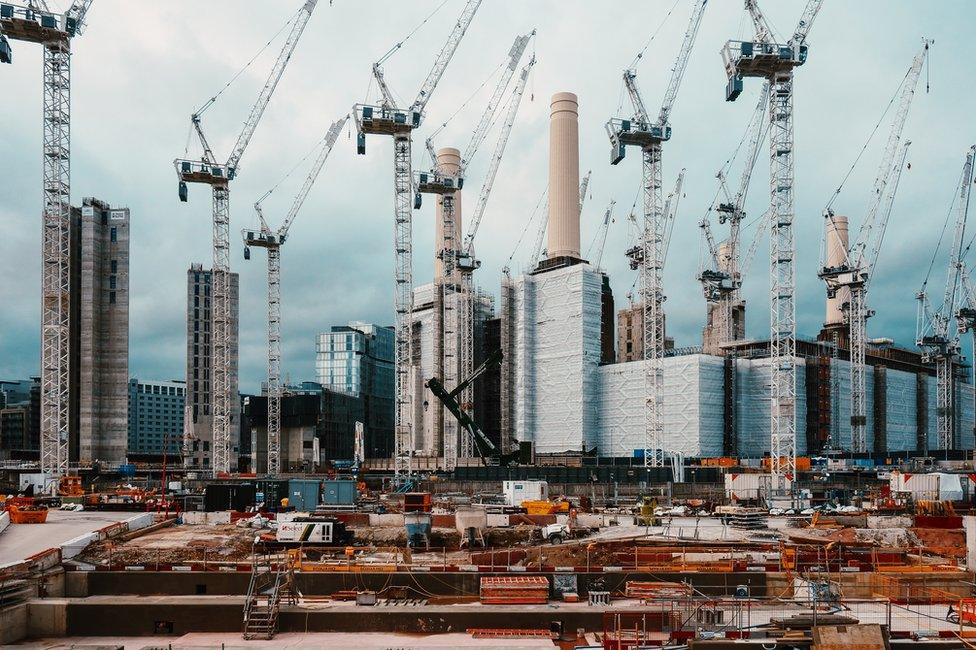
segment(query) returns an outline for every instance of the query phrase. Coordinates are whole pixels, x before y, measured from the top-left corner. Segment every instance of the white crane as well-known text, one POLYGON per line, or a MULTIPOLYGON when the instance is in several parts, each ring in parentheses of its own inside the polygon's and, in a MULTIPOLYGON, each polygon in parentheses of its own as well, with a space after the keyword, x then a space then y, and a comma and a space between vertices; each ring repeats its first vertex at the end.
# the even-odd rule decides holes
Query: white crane
POLYGON ((591 264, 596 268, 600 268, 607 238, 609 226, 613 219, 613 211, 615 207, 616 201, 612 199, 606 209, 602 221, 590 249, 591 251, 595 245, 595 253, 592 257, 591 264))
MULTIPOLYGON (((896 161, 896 155, 915 91, 929 47, 929 41, 925 40, 920 52, 916 55, 902 84, 896 111, 872 190, 869 206, 855 242, 844 252, 843 263, 830 267, 824 258, 819 276, 826 284, 828 297, 834 297, 841 288, 849 289, 849 302, 842 306, 849 330, 851 413, 851 452, 863 453, 868 451, 866 430, 867 412, 865 377, 866 369, 866 321, 874 313, 866 306, 866 294, 875 262, 879 253, 890 212, 881 212, 880 223, 877 218, 881 207, 893 200, 897 182, 890 183, 899 176, 907 150, 907 143, 900 159, 896 161)), ((829 203, 824 215, 834 225, 834 212, 829 203)))
POLYGON ((753 172, 766 131, 766 109, 768 101, 768 84, 764 84, 763 88, 742 140, 747 143, 747 150, 738 187, 734 196, 727 184, 726 170, 734 158, 716 174, 720 187, 715 201, 699 224, 708 250, 708 266, 702 269, 699 274, 706 302, 717 305, 721 328, 721 344, 733 341, 737 336, 734 330, 734 309, 741 301, 742 274, 741 269, 741 224, 746 215, 745 204, 753 172), (720 251, 711 229, 710 216, 712 211, 717 212, 719 224, 729 223, 729 234, 724 250, 720 251))
POLYGON ((760 10, 756 0, 745 0, 745 6, 754 24, 755 34, 753 41, 728 41, 722 51, 728 82, 725 96, 729 102, 735 100, 742 91, 744 77, 764 78, 769 85, 770 206, 768 215, 771 232, 770 259, 770 304, 771 316, 770 365, 771 369, 770 446, 773 496, 783 497, 791 493, 796 469, 796 346, 794 205, 793 77, 795 68, 806 62, 808 50, 805 40, 824 0, 809 0, 790 40, 783 45, 772 41, 772 31, 760 10))
POLYGON ((71 302, 70 277, 70 68, 72 38, 81 34, 92 0, 75 0, 64 14, 51 12, 45 2, 28 2, 26 6, 3 3, 0 7, 0 63, 13 63, 13 51, 9 40, 37 43, 43 46, 43 132, 42 229, 41 389, 40 466, 42 471, 60 476, 67 472, 69 456, 69 402, 70 384, 69 323, 71 302))
POLYGON ((968 150, 964 165, 958 194, 955 198, 956 219, 943 299, 937 310, 932 309, 926 290, 927 280, 916 296, 918 302, 916 343, 922 350, 923 362, 934 362, 936 367, 937 385, 937 431, 939 448, 945 450, 953 449, 955 439, 954 422, 953 365, 959 361, 960 349, 958 333, 950 331, 951 320, 955 316, 961 278, 964 274, 962 252, 973 174, 973 166, 976 149, 975 145, 968 150))
MULTIPOLYGON (((547 197, 541 211, 541 222, 536 234, 536 239, 532 251, 529 268, 534 270, 547 253, 544 247, 544 241, 548 225, 548 211, 549 203, 547 197)), ((587 193, 588 187, 593 170, 589 170, 580 183, 579 192, 579 210, 581 215, 587 193)))
POLYGON ((203 151, 201 160, 178 159, 174 161, 179 180, 179 195, 182 202, 188 199, 187 183, 209 184, 212 189, 212 205, 213 255, 211 313, 212 317, 211 349, 212 353, 211 387, 212 393, 212 468, 215 473, 228 472, 230 468, 231 414, 236 407, 237 397, 231 394, 230 360, 230 263, 229 256, 230 242, 229 225, 230 221, 229 184, 236 176, 241 159, 253 135, 318 1, 305 0, 293 20, 292 28, 274 65, 247 118, 228 159, 224 164, 218 162, 204 134, 201 123, 201 114, 214 104, 220 94, 215 95, 190 117, 203 151))
POLYGON ((267 473, 272 476, 280 474, 280 444, 282 388, 280 378, 281 343, 280 284, 280 250, 297 215, 308 196, 348 118, 344 116, 330 125, 327 133, 319 145, 319 152, 283 223, 276 231, 272 231, 265 219, 261 204, 273 192, 275 187, 265 193, 254 205, 260 224, 260 230, 242 230, 245 260, 250 259, 250 247, 260 247, 267 249, 268 267, 267 280, 268 310, 267 350, 268 354, 267 425, 267 473))
POLYGON ((413 281, 412 274, 412 228, 411 197, 413 193, 412 152, 412 132, 422 123, 425 107, 480 5, 482 0, 468 0, 460 16, 412 104, 406 109, 399 109, 385 81, 382 64, 401 44, 395 46, 373 66, 373 75, 383 96, 383 101, 380 105, 356 104, 353 109, 357 130, 357 152, 365 155, 366 134, 391 135, 394 147, 394 238, 395 380, 394 467, 394 480, 399 486, 409 481, 412 473, 411 462, 413 444, 410 411, 411 406, 413 281))
MULTIPOLYGON (((434 354, 437 361, 439 380, 447 387, 454 387, 461 378, 469 376, 473 369, 473 321, 473 306, 470 302, 471 294, 463 291, 459 265, 461 243, 456 224, 456 192, 463 188, 468 163, 473 159, 486 136, 501 103, 502 98, 535 31, 516 37, 502 65, 502 73, 477 123, 456 171, 438 166, 433 140, 452 120, 446 121, 426 139, 426 146, 434 166, 429 172, 417 172, 414 209, 421 208, 423 194, 436 194, 439 198, 442 240, 437 255, 441 262, 442 273, 436 283, 435 307, 439 321, 438 331, 443 334, 436 337, 434 354)), ((470 457, 474 454, 473 441, 468 439, 468 433, 457 427, 448 409, 439 406, 442 410, 434 416, 437 423, 442 423, 443 439, 443 454, 446 470, 453 470, 458 456, 470 457), (460 452, 457 442, 460 434, 460 452)), ((469 412, 473 407, 473 387, 469 387, 461 397, 462 407, 469 412)))
POLYGON ((645 467, 663 467, 666 463, 662 425, 661 394, 663 375, 661 364, 664 356, 663 269, 665 255, 664 246, 669 233, 662 187, 662 144, 671 138, 670 116, 708 0, 696 0, 660 111, 655 122, 649 116, 636 84, 636 70, 624 70, 623 79, 634 109, 633 117, 624 119, 612 118, 606 125, 611 144, 611 164, 618 164, 624 157, 627 145, 641 148, 643 163, 643 219, 639 257, 631 256, 631 263, 639 268, 640 288, 642 300, 646 398, 645 419, 644 460, 645 467))

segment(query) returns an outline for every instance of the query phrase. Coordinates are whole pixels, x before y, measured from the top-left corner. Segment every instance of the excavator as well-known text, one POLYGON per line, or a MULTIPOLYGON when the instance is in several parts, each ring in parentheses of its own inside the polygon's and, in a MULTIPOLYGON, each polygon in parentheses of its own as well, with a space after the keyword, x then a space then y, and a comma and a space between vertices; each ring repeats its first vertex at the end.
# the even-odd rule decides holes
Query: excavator
POLYGON ((494 465, 507 466, 516 461, 520 454, 518 449, 508 454, 504 454, 488 437, 474 420, 465 410, 458 400, 462 392, 478 378, 491 369, 500 365, 503 358, 503 352, 499 349, 490 354, 470 375, 462 381, 452 390, 448 391, 440 380, 434 377, 426 381, 425 385, 431 392, 454 416, 458 421, 460 429, 467 431, 474 441, 476 450, 484 465, 494 465))

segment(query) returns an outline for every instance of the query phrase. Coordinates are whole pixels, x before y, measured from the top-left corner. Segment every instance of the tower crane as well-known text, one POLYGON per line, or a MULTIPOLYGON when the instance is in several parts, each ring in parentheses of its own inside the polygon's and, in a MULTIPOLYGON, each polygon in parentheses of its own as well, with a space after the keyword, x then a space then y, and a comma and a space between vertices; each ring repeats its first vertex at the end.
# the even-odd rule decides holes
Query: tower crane
POLYGON ((280 444, 282 388, 280 380, 281 338, 280 291, 280 250, 297 215, 308 196, 338 137, 349 118, 346 116, 332 123, 321 143, 319 152, 283 223, 276 231, 272 231, 265 219, 261 204, 275 189, 269 190, 254 205, 260 224, 260 230, 242 230, 245 260, 250 259, 250 247, 260 247, 267 249, 268 267, 267 279, 268 287, 268 379, 267 402, 267 473, 272 476, 280 474, 280 444))
POLYGON ((467 0, 460 16, 412 104, 406 109, 398 108, 385 80, 382 64, 399 45, 373 65, 373 76, 384 98, 379 105, 357 104, 352 109, 357 128, 357 152, 365 155, 367 134, 387 135, 393 137, 394 153, 394 193, 395 371, 394 479, 398 486, 408 482, 411 474, 412 436, 410 412, 411 394, 413 280, 412 275, 412 227, 411 200, 413 180, 411 155, 413 130, 419 127, 423 119, 425 108, 480 5, 482 0, 467 0))
MULTIPOLYGON (((549 204, 547 198, 541 212, 541 223, 537 232, 530 264, 531 269, 536 268, 546 252, 543 247, 544 239, 547 231, 548 223, 547 217, 549 204)), ((580 197, 579 202, 579 210, 582 214, 582 210, 587 194, 588 187, 593 170, 589 170, 580 183, 579 193, 580 197)))
MULTIPOLYGON (((882 242, 892 201, 909 143, 905 145, 900 159, 896 160, 897 151, 924 62, 929 48, 929 41, 924 41, 921 51, 916 55, 902 84, 895 115, 874 183, 868 209, 855 242, 849 249, 843 251, 844 258, 840 265, 830 266, 824 259, 819 276, 826 284, 828 297, 833 298, 843 288, 848 288, 849 300, 843 307, 849 330, 851 413, 851 452, 858 453, 868 452, 866 429, 867 416, 865 367, 867 343, 865 322, 874 313, 866 306, 866 293, 882 242), (888 207, 878 220, 879 210, 884 203, 888 207)), ((828 206, 824 215, 834 226, 834 211, 828 206)))
POLYGON ((600 268, 604 251, 609 228, 616 202, 615 200, 611 200, 605 211, 603 220, 594 241, 596 248, 592 263, 595 268, 600 268))
POLYGON ((737 336, 734 329, 734 309, 741 301, 742 274, 741 269, 741 224, 746 215, 745 204, 753 172, 766 131, 766 107, 768 100, 768 84, 764 84, 754 112, 749 122, 743 141, 749 143, 738 187, 734 196, 728 187, 725 166, 715 175, 719 182, 719 197, 699 223, 708 249, 709 266, 701 271, 699 275, 706 301, 717 306, 721 327, 721 343, 732 342, 737 336), (717 213, 719 224, 729 223, 729 234, 724 252, 717 246, 711 229, 710 214, 713 210, 717 213))
POLYGON ((632 256, 632 266, 636 263, 639 269, 640 287, 642 298, 646 401, 645 418, 644 463, 646 467, 662 467, 666 463, 662 428, 661 393, 663 378, 661 363, 664 356, 664 325, 662 276, 667 225, 662 186, 662 144, 671 138, 670 116, 708 0, 696 0, 682 44, 676 59, 662 105, 656 120, 652 121, 636 84, 636 70, 628 69, 622 74, 634 111, 631 118, 613 118, 605 125, 611 144, 611 164, 617 165, 624 157, 627 145, 641 148, 643 160, 643 219, 639 258, 632 256))
POLYGON ((211 98, 190 117, 192 125, 203 151, 201 160, 177 159, 173 162, 179 178, 179 198, 185 202, 188 198, 187 183, 209 184, 212 189, 212 246, 213 252, 212 287, 212 420, 212 468, 215 473, 228 472, 230 468, 231 415, 236 399, 231 393, 230 364, 230 264, 229 260, 230 238, 229 230, 230 214, 229 193, 230 183, 236 176, 241 159, 258 125, 316 5, 318 0, 304 0, 293 21, 292 28, 274 65, 247 118, 227 161, 219 163, 202 129, 201 114, 215 103, 220 93, 211 98))
POLYGON ((962 252, 973 174, 973 165, 976 148, 974 144, 967 153, 958 194, 955 198, 956 220, 943 299, 937 310, 932 309, 924 283, 917 295, 917 325, 916 344, 921 348, 923 362, 935 364, 937 380, 937 432, 940 449, 952 449, 955 438, 954 424, 953 365, 959 361, 960 349, 958 333, 950 331, 951 319, 955 316, 961 278, 964 274, 962 252))
POLYGON ((37 43, 43 47, 43 138, 42 223, 41 393, 40 468, 47 473, 63 476, 68 470, 70 373, 69 334, 70 305, 72 300, 70 284, 70 74, 71 40, 82 32, 92 0, 74 0, 64 14, 49 11, 46 2, 34 0, 24 5, 0 4, 0 63, 13 63, 13 50, 9 40, 37 43))
MULTIPOLYGON (((436 298, 435 304, 441 324, 440 349, 435 348, 440 378, 444 385, 453 386, 458 383, 460 376, 470 374, 473 368, 473 335, 467 329, 473 326, 473 305, 469 304, 471 295, 462 289, 459 264, 461 244, 456 221, 457 192, 463 188, 468 163, 473 159, 484 140, 501 103, 502 98, 532 36, 534 32, 516 37, 506 57, 499 80, 475 127, 467 147, 456 168, 438 165, 433 139, 450 121, 445 122, 426 141, 427 150, 435 166, 429 172, 418 172, 415 176, 417 190, 414 201, 414 209, 421 208, 423 194, 437 194, 440 211, 442 240, 437 255, 441 262, 442 274, 435 283, 436 298)), ((450 421, 444 421, 443 454, 446 470, 453 470, 457 456, 469 457, 475 452, 466 430, 458 431, 450 421), (459 432, 461 444, 460 453, 457 445, 459 432)), ((472 389, 468 388, 461 397, 463 403, 470 409, 472 400, 472 389)))
POLYGON ((795 68, 806 63, 808 52, 806 38, 821 8, 823 0, 808 0, 791 38, 784 44, 774 43, 771 29, 755 0, 745 0, 745 7, 756 27, 753 41, 728 40, 722 51, 727 77, 726 100, 733 101, 742 93, 744 77, 764 78, 769 85, 770 206, 768 215, 771 239, 770 252, 770 302, 771 318, 770 363, 771 370, 770 441, 772 493, 780 497, 791 491, 796 469, 796 369, 795 361, 796 339, 795 294, 794 188, 793 77, 795 68))

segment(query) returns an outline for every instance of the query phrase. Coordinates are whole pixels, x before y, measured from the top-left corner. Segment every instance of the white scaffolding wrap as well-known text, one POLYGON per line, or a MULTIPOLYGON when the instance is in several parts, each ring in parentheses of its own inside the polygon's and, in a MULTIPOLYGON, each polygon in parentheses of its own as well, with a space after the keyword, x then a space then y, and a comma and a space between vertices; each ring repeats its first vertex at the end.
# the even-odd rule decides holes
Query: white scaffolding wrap
POLYGON ((598 382, 597 373, 601 350, 600 334, 601 322, 602 274, 585 263, 516 279, 516 371, 516 437, 522 441, 534 441, 536 452, 545 453, 590 449, 598 444, 597 427, 598 382))
MULTIPOLYGON (((662 363, 663 379, 662 402, 663 450, 679 452, 690 457, 713 457, 722 455, 723 435, 723 384, 724 364, 721 358, 707 355, 696 354, 665 358, 662 363)), ((645 360, 602 366, 598 369, 599 385, 599 447, 601 455, 632 456, 644 447, 643 399, 644 395, 643 375, 645 360)))
POLYGON ((887 400, 886 417, 887 445, 888 451, 901 451, 914 450, 917 445, 917 402, 916 398, 917 384, 917 376, 913 373, 887 369, 887 400))
MULTIPOLYGON (((737 363, 736 378, 738 387, 737 430, 739 455, 748 458, 760 457, 770 451, 770 386, 771 376, 768 359, 740 359, 737 363)), ((806 455, 807 451, 806 437, 807 423, 807 413, 805 379, 805 372, 798 371, 796 377, 796 455, 806 455)), ((795 357, 795 364, 802 366, 804 361, 795 357)))
MULTIPOLYGON (((831 359, 831 379, 833 383, 831 422, 832 445, 848 451, 852 450, 851 413, 851 373, 849 360, 831 359)), ((871 454, 875 448, 874 370, 871 366, 865 369, 865 404, 866 408, 865 431, 865 450, 871 454)))

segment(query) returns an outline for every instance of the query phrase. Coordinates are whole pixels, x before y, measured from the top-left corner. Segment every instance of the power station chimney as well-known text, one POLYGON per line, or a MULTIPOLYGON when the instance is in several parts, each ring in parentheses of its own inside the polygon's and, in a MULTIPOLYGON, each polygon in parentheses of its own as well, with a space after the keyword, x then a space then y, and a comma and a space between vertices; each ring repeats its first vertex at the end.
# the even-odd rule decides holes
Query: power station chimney
POLYGON ((562 92, 553 95, 551 102, 550 135, 548 240, 548 258, 567 257, 580 259, 579 168, 578 100, 574 93, 562 92))
MULTIPOLYGON (((825 219, 826 267, 836 267, 842 265, 845 261, 849 243, 849 233, 848 216, 834 215, 825 219)), ((849 288, 843 287, 838 290, 833 298, 827 298, 826 304, 825 327, 834 327, 842 325, 844 321, 841 306, 850 300, 850 293, 849 288)))
MULTIPOLYGON (((441 251, 445 248, 444 233, 443 196, 438 195, 436 204, 435 219, 435 236, 434 249, 435 253, 434 268, 434 277, 436 281, 444 278, 443 262, 440 255, 441 251)), ((439 173, 446 176, 455 176, 459 173, 461 157, 458 149, 450 147, 444 147, 437 151, 436 167, 439 173)), ((460 242, 462 224, 461 215, 461 191, 454 191, 454 216, 453 223, 455 240, 460 242)))

